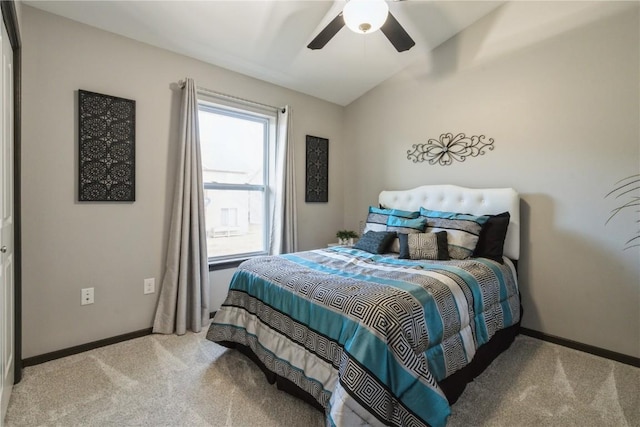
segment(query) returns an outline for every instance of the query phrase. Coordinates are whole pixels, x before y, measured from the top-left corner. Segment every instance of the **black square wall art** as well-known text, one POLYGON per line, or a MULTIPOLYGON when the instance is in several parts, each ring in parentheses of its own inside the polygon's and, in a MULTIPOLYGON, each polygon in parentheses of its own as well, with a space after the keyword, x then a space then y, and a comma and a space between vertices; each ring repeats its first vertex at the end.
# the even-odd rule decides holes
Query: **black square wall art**
POLYGON ((135 101, 87 91, 79 90, 79 176, 78 201, 135 201, 135 101))
POLYGON ((305 202, 328 202, 328 139, 306 135, 306 177, 305 202))

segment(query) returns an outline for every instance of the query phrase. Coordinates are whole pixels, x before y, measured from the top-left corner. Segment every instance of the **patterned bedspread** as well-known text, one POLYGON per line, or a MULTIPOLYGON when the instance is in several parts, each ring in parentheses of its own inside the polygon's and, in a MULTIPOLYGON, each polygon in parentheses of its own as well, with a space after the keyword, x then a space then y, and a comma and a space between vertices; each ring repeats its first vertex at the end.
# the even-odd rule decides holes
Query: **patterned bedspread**
POLYGON ((473 259, 461 261, 412 261, 340 247, 251 259, 241 264, 234 276, 225 302, 214 318, 207 335, 209 340, 235 342, 250 347, 269 370, 288 379, 313 396, 326 410, 327 424, 337 426, 370 425, 445 425, 450 409, 446 398, 437 383, 466 365, 473 357, 477 348, 487 342, 495 332, 518 322, 520 313, 518 291, 513 265, 507 259, 504 265, 485 259, 473 259))

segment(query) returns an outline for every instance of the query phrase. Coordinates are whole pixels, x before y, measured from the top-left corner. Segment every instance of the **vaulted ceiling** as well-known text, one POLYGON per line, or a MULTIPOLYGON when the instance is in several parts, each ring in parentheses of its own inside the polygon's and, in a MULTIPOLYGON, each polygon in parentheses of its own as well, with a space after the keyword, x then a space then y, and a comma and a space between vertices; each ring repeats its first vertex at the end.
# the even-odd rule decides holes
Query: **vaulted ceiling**
POLYGON ((347 105, 371 89, 409 65, 428 56, 434 48, 501 5, 503 1, 438 1, 412 0, 388 2, 390 10, 417 44, 407 52, 398 53, 380 31, 365 35, 357 34, 344 27, 321 50, 310 50, 306 46, 343 8, 345 1, 274 0, 248 1, 235 0, 219 1, 25 1, 28 5, 96 27, 266 81, 342 105, 347 105))

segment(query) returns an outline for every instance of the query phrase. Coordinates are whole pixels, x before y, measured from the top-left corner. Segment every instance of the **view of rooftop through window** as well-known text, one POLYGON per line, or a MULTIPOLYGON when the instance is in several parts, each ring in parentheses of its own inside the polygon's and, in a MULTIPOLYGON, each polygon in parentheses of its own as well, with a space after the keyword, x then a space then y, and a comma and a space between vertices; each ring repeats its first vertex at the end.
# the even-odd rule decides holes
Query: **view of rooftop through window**
POLYGON ((258 116, 201 104, 199 111, 200 138, 205 192, 205 219, 207 235, 208 258, 231 258, 245 254, 267 251, 266 234, 267 173, 267 157, 268 119, 258 116))

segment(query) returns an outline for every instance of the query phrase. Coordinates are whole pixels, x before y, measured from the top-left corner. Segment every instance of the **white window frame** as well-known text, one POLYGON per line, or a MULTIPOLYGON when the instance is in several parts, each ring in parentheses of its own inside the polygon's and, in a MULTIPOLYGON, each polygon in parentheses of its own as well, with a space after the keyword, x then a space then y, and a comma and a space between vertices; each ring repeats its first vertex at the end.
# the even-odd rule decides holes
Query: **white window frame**
POLYGON ((275 180, 274 170, 276 138, 277 118, 277 112, 263 111, 259 108, 254 108, 230 101, 225 100, 211 99, 205 96, 199 95, 198 104, 198 110, 256 122, 263 124, 264 131, 263 136, 264 145, 263 150, 264 155, 263 162, 263 184, 259 185, 251 184, 235 184, 212 182, 203 182, 204 190, 225 190, 248 191, 258 191, 263 193, 263 248, 259 251, 208 257, 209 265, 238 260, 242 260, 257 256, 268 255, 271 242, 271 230, 273 206, 272 199, 273 188, 272 184, 275 180))

